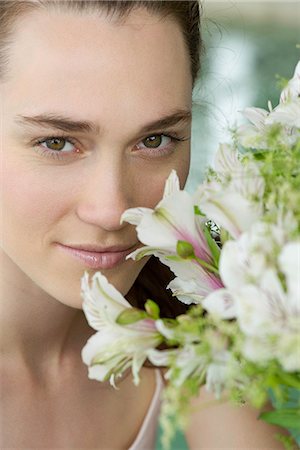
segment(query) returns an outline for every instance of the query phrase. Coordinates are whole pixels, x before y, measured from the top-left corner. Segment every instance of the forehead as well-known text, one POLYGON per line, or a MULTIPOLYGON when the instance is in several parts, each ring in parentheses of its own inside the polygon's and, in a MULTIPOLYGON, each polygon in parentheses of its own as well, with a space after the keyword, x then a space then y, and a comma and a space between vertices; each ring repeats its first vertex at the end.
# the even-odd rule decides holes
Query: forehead
POLYGON ((190 107, 192 85, 189 57, 179 25, 169 18, 162 19, 143 10, 136 10, 129 15, 125 22, 117 23, 102 15, 88 14, 81 15, 68 12, 49 11, 39 10, 22 17, 17 23, 14 42, 11 48, 10 68, 11 78, 7 85, 12 104, 24 113, 28 112, 41 113, 46 109, 55 110, 69 114, 81 111, 79 116, 94 119, 99 110, 109 118, 112 114, 116 120, 119 113, 123 119, 129 115, 133 119, 134 114, 140 115, 142 110, 146 120, 159 112, 163 113, 169 109, 190 107))

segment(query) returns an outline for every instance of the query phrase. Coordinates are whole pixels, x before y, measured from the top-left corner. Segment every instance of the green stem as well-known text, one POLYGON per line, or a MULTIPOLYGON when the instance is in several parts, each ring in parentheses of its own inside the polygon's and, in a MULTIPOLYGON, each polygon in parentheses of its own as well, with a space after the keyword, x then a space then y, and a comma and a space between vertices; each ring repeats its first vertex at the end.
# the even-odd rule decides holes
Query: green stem
POLYGON ((205 268, 209 270, 209 271, 214 273, 218 275, 219 275, 219 273, 218 269, 210 264, 199 258, 195 256, 194 259, 201 265, 205 268))

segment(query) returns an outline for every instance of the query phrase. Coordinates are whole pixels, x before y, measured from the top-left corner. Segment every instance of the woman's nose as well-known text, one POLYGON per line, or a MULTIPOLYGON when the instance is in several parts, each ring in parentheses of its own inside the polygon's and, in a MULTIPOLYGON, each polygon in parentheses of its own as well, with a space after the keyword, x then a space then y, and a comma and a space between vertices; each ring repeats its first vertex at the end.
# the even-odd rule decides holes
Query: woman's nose
POLYGON ((83 221, 89 224, 94 225, 108 231, 115 231, 123 228, 126 224, 120 224, 121 214, 132 205, 130 192, 131 188, 131 183, 126 169, 121 162, 111 161, 105 161, 103 160, 95 163, 85 175, 85 179, 80 180, 82 188, 77 205, 77 216, 83 221))

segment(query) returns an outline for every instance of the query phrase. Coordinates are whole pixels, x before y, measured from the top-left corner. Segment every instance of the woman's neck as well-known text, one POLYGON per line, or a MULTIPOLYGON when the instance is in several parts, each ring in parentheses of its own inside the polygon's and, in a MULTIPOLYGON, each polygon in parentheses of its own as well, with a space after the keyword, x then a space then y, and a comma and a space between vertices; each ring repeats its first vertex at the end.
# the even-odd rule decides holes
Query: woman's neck
POLYGON ((82 311, 63 304, 50 296, 37 286, 1 251, 1 278, 0 291, 1 295, 0 302, 0 352, 2 362, 11 362, 18 367, 23 366, 34 374, 46 377, 59 369, 64 361, 69 361, 70 358, 80 358, 80 351, 88 338, 95 331, 89 327, 82 311))

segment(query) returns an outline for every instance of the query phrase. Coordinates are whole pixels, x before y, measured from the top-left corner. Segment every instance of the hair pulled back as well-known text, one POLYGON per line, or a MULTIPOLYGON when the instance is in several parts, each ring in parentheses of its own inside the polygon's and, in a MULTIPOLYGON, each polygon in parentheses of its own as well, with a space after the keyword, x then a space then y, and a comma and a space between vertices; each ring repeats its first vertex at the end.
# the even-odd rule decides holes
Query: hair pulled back
POLYGON ((200 10, 199 1, 174 1, 156 0, 140 1, 110 0, 106 1, 100 0, 0 0, 0 81, 3 81, 8 73, 9 67, 9 52, 10 46, 14 39, 14 26, 19 17, 41 8, 51 9, 55 9, 59 11, 69 11, 81 14, 87 13, 100 14, 104 13, 108 16, 121 22, 126 19, 130 12, 137 8, 144 8, 150 13, 163 19, 169 17, 176 21, 181 28, 190 58, 192 80, 194 84, 200 69, 200 56, 202 48, 202 41, 200 31, 200 10))

